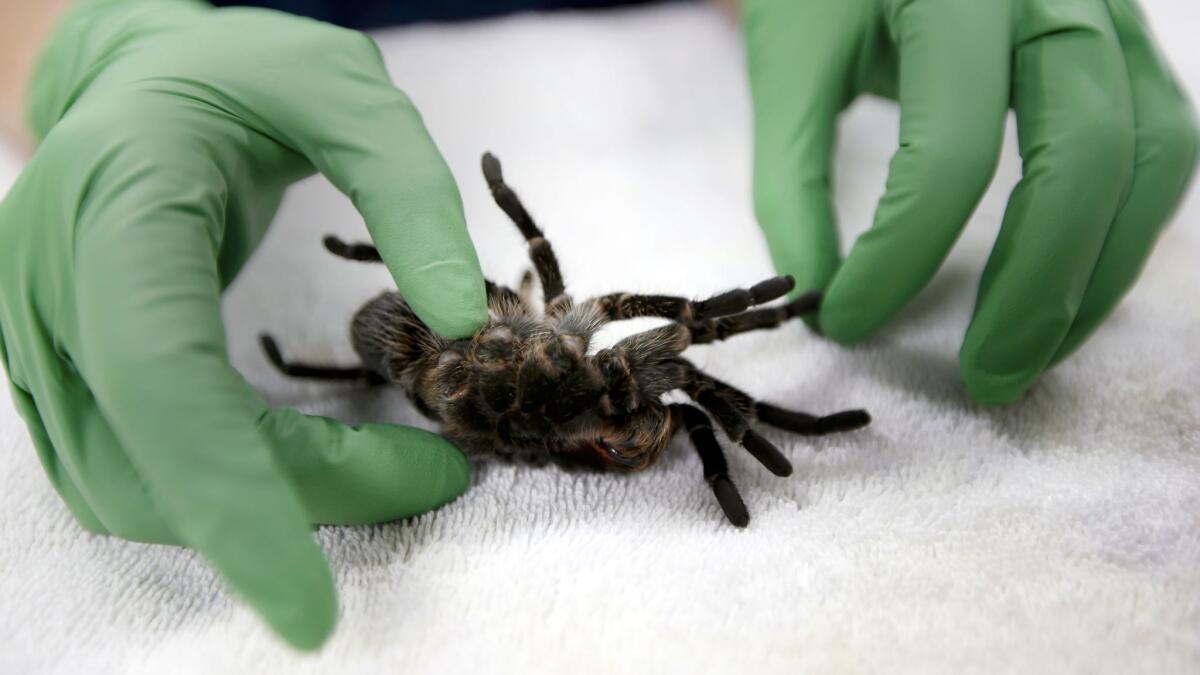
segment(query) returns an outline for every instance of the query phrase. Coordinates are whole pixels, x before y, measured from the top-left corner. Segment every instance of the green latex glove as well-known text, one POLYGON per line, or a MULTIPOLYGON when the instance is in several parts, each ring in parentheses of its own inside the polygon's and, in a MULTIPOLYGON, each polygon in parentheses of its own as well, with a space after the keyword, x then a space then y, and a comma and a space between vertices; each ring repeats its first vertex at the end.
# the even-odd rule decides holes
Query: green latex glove
POLYGON ((1194 116, 1152 41, 1147 25, 1132 0, 744 0, 743 11, 755 116, 754 206, 779 271, 796 276, 799 288, 827 289, 818 324, 826 335, 843 343, 863 339, 881 327, 933 277, 994 174, 1008 107, 1015 108, 1025 176, 1012 194, 999 238, 982 275, 975 312, 960 353, 961 373, 971 397, 988 404, 1014 401, 1049 367, 1073 351, 1092 333, 1134 283, 1162 227, 1182 197, 1196 162, 1198 140, 1194 116), (830 194, 831 151, 838 113, 864 90, 897 98, 901 109, 900 140, 873 224, 841 262, 830 194))
POLYGON ((218 299, 259 241, 288 185, 318 169, 353 200, 406 299, 432 328, 449 336, 467 336, 486 320, 484 284, 452 177, 409 100, 391 84, 374 43, 362 34, 273 12, 241 9, 219 10, 185 0, 100 0, 81 3, 59 26, 41 59, 32 93, 30 122, 42 143, 0 208, 0 355, 46 472, 74 516, 89 530, 140 541, 193 546, 286 641, 299 648, 316 648, 329 635, 337 615, 332 573, 313 537, 311 523, 370 523, 418 514, 456 497, 468 486, 468 462, 451 444, 425 431, 380 425, 355 428, 288 410, 271 410, 228 363, 218 299))

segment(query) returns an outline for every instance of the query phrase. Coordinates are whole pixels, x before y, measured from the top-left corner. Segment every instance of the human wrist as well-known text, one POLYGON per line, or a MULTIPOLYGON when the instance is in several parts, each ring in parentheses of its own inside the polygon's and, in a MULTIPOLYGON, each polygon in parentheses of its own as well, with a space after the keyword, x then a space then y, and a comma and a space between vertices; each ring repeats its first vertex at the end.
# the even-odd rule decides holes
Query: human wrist
POLYGON ((0 135, 23 146, 28 141, 22 121, 22 114, 26 92, 34 69, 34 65, 45 41, 61 15, 68 9, 71 0, 7 0, 0 8, 0 135))

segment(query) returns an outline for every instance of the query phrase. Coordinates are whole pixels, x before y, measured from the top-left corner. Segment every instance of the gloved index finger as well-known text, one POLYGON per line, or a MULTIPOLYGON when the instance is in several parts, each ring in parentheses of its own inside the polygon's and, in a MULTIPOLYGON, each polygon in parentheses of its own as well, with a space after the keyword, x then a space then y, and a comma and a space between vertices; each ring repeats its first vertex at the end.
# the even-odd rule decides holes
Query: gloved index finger
POLYGON ((401 92, 384 83, 377 95, 387 101, 363 111, 349 111, 343 128, 376 146, 329 157, 331 161, 320 169, 337 185, 345 190, 362 214, 376 246, 406 301, 427 325, 443 336, 454 338, 470 336, 488 320, 485 285, 475 249, 467 229, 461 198, 455 181, 414 107, 401 92))
POLYGON ((798 292, 825 288, 840 262, 839 240, 831 192, 831 162, 838 114, 856 93, 854 65, 863 61, 871 25, 875 23, 861 2, 795 2, 791 0, 746 0, 742 5, 742 23, 745 35, 754 117, 754 151, 753 186, 755 215, 765 236, 777 271, 794 276, 798 292))
POLYGON ((888 21, 899 52, 901 125, 899 147, 891 162, 886 191, 879 204, 873 227, 858 238, 827 291, 819 316, 823 333, 838 341, 854 341, 867 337, 903 307, 935 274, 986 188, 998 162, 1008 104, 1011 36, 1008 3, 947 0, 915 0, 908 2, 885 3, 888 21))
MULTIPOLYGON (((298 69, 290 53, 263 53, 254 72, 221 73, 222 86, 230 92, 232 100, 245 102, 244 116, 301 153, 355 204, 405 300, 432 329, 447 337, 464 337, 478 330, 487 320, 485 285, 476 253, 467 231, 460 193, 446 164, 411 100, 391 83, 375 43, 364 34, 310 21, 297 20, 290 27, 301 44, 320 46, 320 59, 298 69), (261 72, 276 73, 279 77, 263 78, 261 72)), ((264 30, 280 31, 280 17, 273 15, 264 30)), ((255 21, 253 16, 237 16, 238 21, 255 21)))
POLYGON ((143 175, 141 160, 125 161, 128 152, 119 155, 96 180, 78 227, 74 285, 77 329, 64 335, 68 351, 114 433, 172 531, 211 562, 226 581, 291 645, 308 650, 319 646, 331 632, 337 614, 331 572, 313 538, 305 509, 256 424, 267 408, 226 360, 219 306, 220 286, 211 224, 221 217, 224 203, 220 188, 207 188, 200 166, 162 167, 143 175))

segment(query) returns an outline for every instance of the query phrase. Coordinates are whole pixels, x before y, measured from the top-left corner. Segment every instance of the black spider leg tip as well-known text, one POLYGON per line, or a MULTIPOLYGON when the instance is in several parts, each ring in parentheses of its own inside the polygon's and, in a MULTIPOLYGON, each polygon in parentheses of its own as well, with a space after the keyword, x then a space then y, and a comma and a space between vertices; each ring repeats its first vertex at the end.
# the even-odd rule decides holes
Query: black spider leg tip
POLYGON ((823 292, 816 290, 810 290, 789 303, 785 306, 789 317, 803 316, 815 312, 819 310, 823 296, 823 292))
POLYGON ((773 444, 751 427, 748 416, 756 402, 744 392, 705 373, 683 359, 676 360, 690 375, 690 381, 684 388, 685 392, 716 419, 731 440, 740 444, 765 467, 777 476, 786 477, 792 475, 793 467, 787 457, 773 444), (744 412, 735 401, 741 401, 747 412, 744 412))
POLYGON ((789 293, 795 286, 794 278, 790 276, 778 276, 758 283, 748 289, 735 289, 718 294, 705 300, 693 303, 695 320, 713 318, 742 312, 753 306, 771 301, 789 293))
POLYGON ((871 415, 865 410, 858 409, 837 412, 826 416, 818 416, 782 408, 765 403, 757 402, 755 408, 756 417, 762 422, 784 430, 803 435, 822 435, 855 430, 867 426, 871 421, 871 415))
POLYGON ((739 492, 728 476, 718 476, 713 478, 710 484, 712 490, 727 519, 734 525, 740 528, 746 527, 750 519, 749 513, 739 492))
POLYGON ((747 429, 744 434, 741 443, 759 462, 776 476, 787 477, 793 473, 793 467, 789 459, 772 443, 756 431, 752 429, 747 429))
POLYGON ((490 186, 503 182, 503 177, 501 165, 497 157, 489 151, 485 151, 482 157, 481 163, 482 169, 485 179, 490 186))
POLYGON ((284 360, 277 343, 273 337, 268 334, 264 333, 259 335, 259 339, 260 345, 271 364, 279 371, 286 373, 288 369, 288 365, 284 360))
POLYGON ((692 405, 676 404, 672 407, 678 411, 692 443, 701 459, 706 479, 726 517, 736 527, 746 527, 750 519, 748 510, 737 488, 728 475, 728 466, 708 416, 701 410, 692 405))
POLYGON ((749 426, 748 420, 734 404, 716 392, 710 389, 688 394, 694 396, 696 401, 713 415, 723 427, 730 438, 741 445, 766 468, 777 476, 786 477, 792 475, 793 467, 787 457, 772 443, 749 426))
POLYGON ((565 283, 552 247, 515 192, 505 183, 499 160, 489 152, 482 156, 482 169, 494 201, 516 226, 528 244, 528 254, 541 283, 544 306, 550 316, 555 316, 569 309, 572 301, 565 291, 565 283))
POLYGON ((381 384, 385 381, 376 374, 363 368, 342 368, 317 366, 287 362, 283 357, 277 343, 273 337, 264 333, 259 336, 260 344, 265 354, 274 367, 282 373, 291 377, 332 380, 353 380, 366 381, 369 385, 381 384))
POLYGON ((328 235, 323 240, 323 244, 329 252, 339 257, 360 262, 382 262, 382 258, 376 247, 370 244, 352 244, 345 242, 333 235, 328 235))
POLYGON ((544 235, 524 206, 515 192, 508 186, 504 180, 500 162, 492 153, 486 151, 481 160, 482 172, 496 203, 510 218, 518 228, 527 241, 543 237, 544 235))

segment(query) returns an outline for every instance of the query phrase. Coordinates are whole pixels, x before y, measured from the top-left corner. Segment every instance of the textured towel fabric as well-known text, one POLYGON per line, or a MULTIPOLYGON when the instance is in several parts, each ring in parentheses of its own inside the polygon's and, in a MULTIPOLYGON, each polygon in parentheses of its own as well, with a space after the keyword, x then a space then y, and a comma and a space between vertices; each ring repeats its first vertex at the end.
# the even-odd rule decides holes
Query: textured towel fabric
MULTIPOLYGON (((49 488, 6 393, 0 397, 0 673, 322 672, 1183 672, 1200 670, 1200 280, 1200 201, 1194 193, 1159 246, 1140 285, 1091 342, 1014 407, 984 410, 965 400, 955 361, 980 271, 1019 168, 1010 144, 994 187, 939 276, 887 331, 860 347, 845 349, 812 337, 800 324, 690 351, 698 364, 770 401, 819 412, 863 405, 876 417, 868 431, 810 441, 771 433, 797 467, 791 479, 775 478, 736 447, 729 450, 733 474, 754 517, 744 532, 726 524, 702 479, 699 461, 681 440, 650 472, 622 477, 483 462, 467 495, 437 512, 408 522, 319 531, 340 587, 341 625, 323 653, 305 657, 290 652, 228 594, 192 552, 90 536, 77 527, 49 488)), ((518 233, 491 202, 477 168, 482 150, 493 149, 557 249, 571 290, 580 295, 623 289, 701 294, 760 279, 771 271, 750 211, 747 95, 736 32, 704 6, 674 5, 595 16, 516 17, 502 22, 399 30, 378 35, 396 80, 415 98, 458 177, 485 271, 498 280, 515 280, 526 265, 518 233)), ((337 362, 352 358, 344 328, 353 309, 389 283, 383 270, 331 258, 319 244, 326 232, 359 239, 366 232, 344 198, 318 179, 293 189, 265 245, 228 294, 226 309, 234 363, 272 400, 350 419, 417 420, 400 395, 286 380, 271 371, 254 342, 259 330, 273 331, 290 354, 337 362)), ((870 101, 858 104, 843 122, 837 188, 848 239, 868 223, 898 128, 895 107, 870 101)), ((1193 95, 1200 92, 1200 57, 1189 33, 1200 21, 1194 0, 1146 3, 1193 95)))

